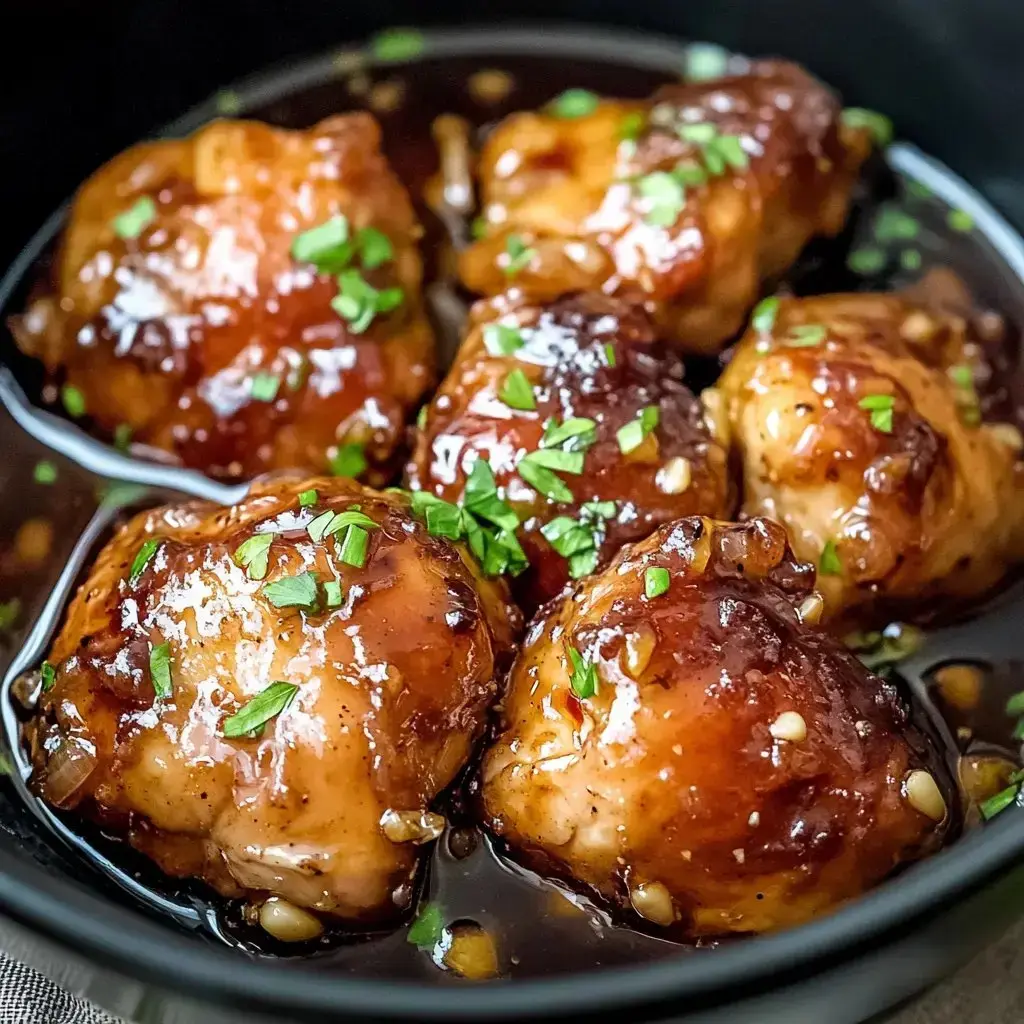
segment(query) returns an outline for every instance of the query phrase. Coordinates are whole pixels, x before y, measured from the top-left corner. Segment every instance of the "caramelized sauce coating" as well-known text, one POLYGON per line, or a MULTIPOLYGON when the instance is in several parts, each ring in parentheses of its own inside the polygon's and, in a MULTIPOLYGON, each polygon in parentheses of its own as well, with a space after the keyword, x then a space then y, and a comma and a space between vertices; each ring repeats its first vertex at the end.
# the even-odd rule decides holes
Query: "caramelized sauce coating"
POLYGON ((307 131, 288 131, 253 122, 216 121, 187 139, 140 144, 111 161, 84 184, 76 199, 49 287, 11 325, 19 346, 83 394, 87 413, 103 432, 127 424, 136 440, 216 477, 247 478, 276 467, 306 466, 321 470, 341 444, 361 444, 372 467, 387 466, 402 436, 404 421, 434 380, 434 340, 419 299, 423 267, 415 245, 420 233, 408 195, 380 152, 380 130, 370 115, 358 113, 329 118, 307 131), (387 235, 394 257, 363 275, 377 289, 401 287, 405 302, 392 312, 379 314, 362 334, 330 306, 339 289, 334 277, 292 257, 291 248, 296 236, 340 214, 347 217, 351 236, 369 226, 387 235), (139 216, 137 237, 120 237, 114 223, 126 212, 140 213, 151 202, 150 216, 139 216))
POLYGON ((533 622, 513 668, 503 709, 503 731, 483 762, 483 801, 489 825, 529 862, 586 884, 611 901, 633 907, 651 922, 695 937, 762 931, 800 923, 873 885, 900 863, 935 848, 945 831, 944 796, 934 787, 938 764, 892 685, 872 675, 839 643, 802 625, 797 609, 812 592, 814 568, 794 561, 781 525, 760 518, 734 526, 691 517, 664 527, 641 544, 624 548, 604 572, 583 581, 533 622), (572 681, 571 651, 594 667, 596 691, 580 698, 572 681), (667 569, 670 586, 656 598, 644 596, 649 569, 667 569), (939 813, 942 823, 914 808, 912 801, 939 813))
POLYGON ((603 102, 589 115, 566 120, 551 113, 519 113, 502 122, 483 146, 479 169, 488 236, 465 252, 460 265, 464 283, 473 291, 496 295, 512 284, 532 299, 545 300, 573 290, 598 289, 649 304, 669 337, 688 349, 712 351, 738 330, 764 279, 785 270, 812 236, 836 234, 845 220, 851 187, 869 147, 866 132, 841 127, 839 102, 827 89, 794 64, 756 60, 744 75, 663 88, 647 103, 603 102), (529 255, 509 264, 509 238, 526 245, 529 255), (731 138, 730 147, 709 155, 722 142, 701 141, 701 131, 731 138))
POLYGON ((383 916, 408 902, 417 856, 415 842, 384 834, 389 819, 422 818, 427 806, 468 760, 507 663, 519 620, 502 583, 478 579, 471 557, 452 543, 432 537, 408 512, 406 499, 330 478, 261 487, 231 509, 199 503, 159 509, 137 516, 104 548, 73 602, 48 658, 56 673, 29 728, 38 794, 58 808, 76 808, 122 835, 172 876, 195 876, 226 896, 272 894, 300 906, 351 919, 383 916), (337 554, 341 533, 316 543, 306 527, 317 516, 355 506, 373 521, 363 566, 347 564, 337 554), (293 700, 253 735, 234 736, 226 722, 275 681, 297 686, 293 700), (314 609, 283 605, 268 585, 312 571, 321 585, 314 609), (262 580, 238 564, 240 544, 273 531, 262 580), (171 694, 157 698, 151 650, 169 644, 171 694), (132 565, 145 540, 161 542, 132 583, 132 565), (311 507, 300 507, 298 496, 311 487, 319 493, 311 507), (324 583, 341 584, 333 602, 324 583))
POLYGON ((719 383, 736 447, 742 458, 745 514, 770 516, 786 525, 797 557, 820 565, 819 588, 825 599, 825 612, 838 626, 916 618, 975 599, 998 583, 1011 563, 1024 555, 1024 472, 1019 461, 1020 433, 1013 425, 982 422, 977 394, 989 370, 962 317, 938 313, 900 296, 859 294, 782 300, 771 328, 747 332, 719 383))
POLYGON ((513 584, 522 608, 531 610, 563 589, 575 564, 577 576, 606 563, 623 544, 644 538, 658 526, 687 514, 729 515, 733 502, 725 450, 705 424, 703 406, 683 382, 683 363, 656 340, 650 321, 642 310, 601 294, 583 294, 544 305, 529 305, 504 298, 476 304, 465 341, 452 368, 429 407, 406 475, 409 485, 455 503, 464 497, 467 476, 478 458, 489 460, 497 484, 522 522, 518 536, 531 565, 513 584), (541 448, 546 426, 575 420, 591 420, 593 430, 568 442, 587 444, 580 473, 558 472, 572 500, 550 499, 520 476, 519 462, 541 448), (577 564, 559 552, 541 531, 559 516, 589 523, 595 554, 577 564), (657 410, 658 424, 629 452, 621 450, 617 432, 652 407, 657 410), (523 373, 532 386, 534 409, 513 408, 500 398, 510 374, 523 373), (521 347, 506 355, 493 353, 484 338, 498 325, 515 329, 521 347), (594 503, 615 502, 615 507, 596 517, 586 511, 594 503))

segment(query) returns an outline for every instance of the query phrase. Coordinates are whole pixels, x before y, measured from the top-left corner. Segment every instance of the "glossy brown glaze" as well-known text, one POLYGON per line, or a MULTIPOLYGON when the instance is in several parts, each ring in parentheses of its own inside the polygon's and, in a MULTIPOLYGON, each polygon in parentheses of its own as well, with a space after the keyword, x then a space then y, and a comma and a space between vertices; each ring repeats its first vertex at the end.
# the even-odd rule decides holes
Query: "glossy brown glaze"
POLYGON ((875 884, 898 864, 936 847, 945 827, 911 807, 903 787, 910 771, 923 768, 937 777, 937 761, 908 721, 905 708, 892 685, 872 675, 841 645, 801 623, 814 580, 813 567, 794 561, 781 526, 760 518, 737 526, 690 518, 662 528, 645 542, 624 549, 604 572, 587 579, 533 622, 511 674, 501 736, 485 757, 483 799, 490 826, 533 864, 570 876, 624 906, 633 905, 694 937, 760 931, 800 923, 875 884), (597 693, 579 700, 570 685, 569 647, 595 665, 597 693), (645 595, 645 572, 653 566, 669 570, 669 590, 649 600, 645 595))
POLYGON ((683 382, 683 363, 656 340, 651 323, 642 309, 599 294, 585 294, 538 306, 501 298, 476 304, 466 338, 450 372, 428 409, 407 474, 408 485, 457 503, 463 496, 467 476, 478 456, 489 460, 497 483, 522 522, 520 539, 531 565, 513 584, 522 607, 529 611, 559 592, 570 577, 570 564, 540 532, 559 515, 579 520, 586 502, 615 502, 615 515, 601 521, 595 532, 598 565, 604 565, 624 543, 642 539, 662 524, 688 514, 729 515, 733 506, 726 453, 705 423, 702 404, 683 382), (548 422, 563 423, 576 417, 594 421, 593 442, 584 454, 582 473, 558 473, 572 494, 572 502, 553 501, 533 488, 516 471, 521 458, 539 449, 548 422), (650 406, 658 409, 659 423, 636 449, 623 454, 616 432, 650 406), (510 372, 522 371, 533 386, 535 409, 513 409, 499 397, 510 372), (518 327, 523 346, 510 355, 491 354, 484 333, 495 324, 518 327))
POLYGON ((568 120, 549 113, 521 113, 502 121, 482 149, 479 171, 488 235, 465 253, 460 264, 463 280, 471 290, 496 295, 512 284, 530 298, 546 300, 573 290, 596 289, 646 302, 670 337, 691 350, 714 350, 739 328, 764 279, 785 270, 812 236, 836 234, 845 220, 851 188, 868 148, 867 134, 841 127, 839 101, 823 86, 794 64, 755 60, 746 73, 728 78, 663 88, 648 103, 603 102, 589 115, 568 120), (703 165, 699 145, 678 135, 682 125, 708 124, 740 141, 748 167, 730 167, 687 189, 685 203, 665 226, 652 222, 650 199, 643 196, 641 179, 651 173, 703 165), (517 235, 533 252, 517 273, 508 273, 508 236, 517 235))
POLYGON ((1024 472, 1019 461, 1021 434, 1013 425, 982 422, 976 398, 991 370, 962 317, 940 313, 897 295, 858 295, 782 300, 772 329, 747 332, 719 383, 735 446, 743 461, 745 513, 769 516, 787 525, 796 556, 819 565, 826 545, 834 545, 836 562, 818 578, 827 614, 838 626, 916 618, 977 598, 1001 580, 1010 564, 1024 555, 1024 472), (874 396, 892 398, 891 423, 883 415, 880 427, 861 404, 874 396), (805 325, 818 325, 820 338, 808 344, 798 336, 805 325))
POLYGON ((380 152, 380 128, 367 113, 329 118, 308 131, 285 131, 254 122, 216 121, 185 140, 140 144, 114 159, 87 181, 76 198, 50 285, 11 325, 19 346, 84 395, 87 414, 108 434, 124 423, 140 443, 171 453, 176 460, 219 477, 251 477, 269 468, 307 466, 320 471, 339 444, 363 444, 371 466, 386 467, 402 437, 404 422, 434 378, 434 341, 420 302, 422 268, 416 245, 420 232, 408 195, 380 152), (357 333, 329 304, 339 290, 334 278, 292 258, 294 237, 340 213, 348 218, 352 233, 370 225, 387 235, 395 251, 393 260, 364 274, 376 288, 402 287, 406 300, 395 312, 379 315, 364 333, 357 333), (118 237, 114 219, 146 198, 155 202, 155 213, 136 239, 118 237), (253 397, 257 374, 274 375, 280 382, 273 399, 253 397))
POLYGON ((124 836, 172 876, 198 876, 224 895, 267 893, 334 915, 355 919, 383 916, 409 904, 417 852, 411 843, 389 840, 380 823, 385 812, 422 812, 468 760, 498 686, 519 621, 503 583, 479 579, 471 559, 457 546, 433 537, 409 515, 406 500, 331 478, 260 487, 240 505, 223 509, 201 504, 162 508, 136 517, 105 547, 73 603, 49 655, 57 675, 29 728, 38 793, 60 809, 76 808, 124 836), (306 528, 314 516, 355 506, 375 521, 363 567, 343 563, 331 538, 315 544, 306 528), (341 606, 311 611, 271 604, 265 585, 309 571, 341 585, 341 606), (225 721, 275 680, 299 686, 292 702, 254 738, 225 736, 225 721), (235 562, 241 543, 268 530, 273 533, 265 579, 257 580, 235 562), (156 699, 150 664, 151 647, 170 644, 172 696, 156 699), (163 541, 134 584, 129 570, 141 545, 151 537, 163 541), (300 508, 297 495, 311 487, 319 493, 312 507, 300 508))

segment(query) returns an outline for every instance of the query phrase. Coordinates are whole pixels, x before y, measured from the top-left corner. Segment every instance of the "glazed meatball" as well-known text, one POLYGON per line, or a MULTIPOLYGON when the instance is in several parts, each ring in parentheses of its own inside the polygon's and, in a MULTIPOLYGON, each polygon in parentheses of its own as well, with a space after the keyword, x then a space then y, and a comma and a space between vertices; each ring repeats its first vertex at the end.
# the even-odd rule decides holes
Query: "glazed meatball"
POLYGON ((837 642, 800 621, 816 617, 813 567, 794 561, 781 525, 759 518, 737 526, 692 517, 664 527, 643 543, 624 548, 604 572, 583 582, 534 621, 511 673, 501 735, 483 762, 483 800, 490 827, 533 865, 572 878, 659 926, 696 938, 796 925, 877 883, 898 864, 937 846, 949 815, 929 747, 908 722, 906 709, 892 685, 872 675, 837 642))
POLYGON ((865 294, 765 301, 719 383, 734 442, 743 462, 744 513, 770 516, 786 525, 797 557, 817 564, 826 613, 838 627, 926 616, 939 609, 976 599, 1001 579, 1010 563, 1024 554, 1024 477, 1019 460, 1021 437, 1014 425, 982 422, 977 391, 988 370, 980 348, 971 340, 964 318, 936 313, 902 296, 865 294))
POLYGON ((601 294, 584 294, 537 306, 501 299, 476 305, 468 334, 449 374, 426 413, 407 474, 410 486, 447 501, 477 508, 477 475, 484 469, 520 526, 518 536, 528 565, 516 579, 515 590, 523 608, 531 610, 560 591, 569 578, 579 578, 607 562, 623 543, 646 537, 659 525, 688 514, 729 515, 732 503, 726 453, 705 423, 703 406, 683 382, 683 363, 656 340, 650 321, 642 310, 601 294))
POLYGON ((30 727, 35 788, 54 807, 78 810, 120 834, 172 876, 196 876, 227 896, 271 894, 301 906, 350 919, 378 918, 409 901, 417 842, 436 836, 438 820, 426 808, 468 760, 506 665, 518 619, 502 583, 480 579, 468 554, 448 541, 432 537, 409 513, 406 500, 331 477, 260 489, 232 509, 199 504, 158 509, 135 518, 105 547, 74 601, 44 666, 42 700, 30 727))
POLYGON ((500 124, 483 147, 479 166, 488 235, 468 250, 460 261, 463 280, 472 291, 497 295, 512 283, 530 297, 543 300, 577 289, 598 289, 648 303, 671 339, 692 350, 713 350, 738 330, 764 279, 786 269, 812 235, 834 235, 845 221, 851 187, 870 145, 866 131, 841 125, 839 103, 827 89, 794 64, 758 60, 743 75, 664 88, 646 103, 602 102, 588 115, 567 120, 552 113, 519 113, 500 124))
POLYGON ((434 340, 420 302, 421 262, 416 246, 420 231, 408 196, 380 151, 380 129, 368 114, 331 117, 308 131, 287 131, 252 122, 216 121, 187 139, 140 144, 113 160, 84 184, 74 203, 50 284, 11 325, 21 350, 40 359, 53 377, 74 389, 69 411, 87 414, 98 429, 123 441, 128 437, 177 461, 221 478, 247 478, 274 467, 304 466, 356 476, 369 462, 371 480, 382 483, 410 412, 433 382, 434 340))

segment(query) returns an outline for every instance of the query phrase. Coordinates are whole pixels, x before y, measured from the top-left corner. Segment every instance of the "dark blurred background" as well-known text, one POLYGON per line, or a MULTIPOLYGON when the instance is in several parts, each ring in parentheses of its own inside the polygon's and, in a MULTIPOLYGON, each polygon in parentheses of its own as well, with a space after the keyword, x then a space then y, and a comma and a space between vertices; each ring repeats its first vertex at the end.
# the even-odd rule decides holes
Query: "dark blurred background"
POLYGON ((842 90, 849 102, 883 109, 895 119, 901 134, 946 161, 981 188, 1020 225, 1024 227, 1024 129, 1017 109, 1024 92, 1024 0, 583 0, 505 0, 436 2, 380 0, 358 6, 341 0, 113 0, 37 0, 27 3, 8 0, 2 20, 6 57, 0 70, 0 142, 6 199, 0 227, 0 263, 6 264, 42 219, 89 172, 118 150, 238 76, 306 54, 326 51, 392 24, 471 24, 486 20, 584 20, 716 41, 750 53, 783 53, 802 61, 842 90))

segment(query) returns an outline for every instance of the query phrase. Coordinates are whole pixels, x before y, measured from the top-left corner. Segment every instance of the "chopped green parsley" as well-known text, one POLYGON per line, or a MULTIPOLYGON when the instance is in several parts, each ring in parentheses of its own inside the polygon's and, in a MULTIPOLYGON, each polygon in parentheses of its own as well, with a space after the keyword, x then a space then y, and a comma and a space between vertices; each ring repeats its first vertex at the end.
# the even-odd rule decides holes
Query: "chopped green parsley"
POLYGON ((266 724, 289 706, 299 690, 299 686, 285 681, 275 681, 247 703, 237 712, 223 722, 223 735, 228 738, 251 737, 257 734, 266 724))
POLYGON ((255 401, 272 402, 276 399, 281 382, 281 378, 275 374, 260 371, 252 377, 250 388, 250 394, 255 401))
POLYGON ((483 338, 485 346, 490 354, 496 356, 507 356, 512 355, 525 345, 521 330, 516 327, 499 323, 494 323, 486 325, 483 331, 483 338))
POLYGON ((68 415, 74 418, 80 418, 86 414, 87 408, 85 398, 81 390, 71 385, 64 385, 61 390, 61 397, 63 405, 68 415))
POLYGON ((173 687, 171 673, 170 644, 166 642, 152 647, 150 653, 150 676, 155 695, 160 699, 167 699, 173 694, 173 687))
POLYGON ((615 501, 594 501, 584 503, 578 520, 565 516, 557 516, 541 527, 541 534, 557 553, 568 560, 569 577, 575 579, 588 575, 596 569, 600 548, 605 536, 605 521, 614 518, 618 512, 615 501))
POLYGON ((594 696, 598 687, 596 667, 574 647, 568 646, 567 651, 571 666, 570 679, 570 685, 573 693, 580 699, 586 699, 594 696))
POLYGON ((885 148, 892 142, 894 135, 893 122, 885 115, 866 108, 850 107, 844 109, 842 113, 842 122, 852 128, 863 128, 869 132, 875 144, 880 148, 885 148))
POLYGON ((873 394, 864 397, 858 403, 858 407, 869 412, 872 427, 883 433, 891 433, 893 428, 893 412, 895 401, 893 395, 873 394))
POLYGON ((526 244, 522 237, 517 234, 509 234, 506 240, 506 261, 503 269, 505 274, 510 277, 516 275, 530 264, 536 255, 536 250, 526 244))
POLYGON ((367 463, 363 445, 358 443, 349 443, 338 446, 336 453, 328 460, 332 472, 335 476, 357 478, 367 469, 367 463))
POLYGON ((163 542, 161 538, 149 538, 140 547, 131 565, 129 575, 129 584, 134 585, 139 580, 152 559, 163 542))
POLYGON ((262 591, 268 601, 278 609, 289 608, 298 608, 308 611, 314 610, 318 602, 318 589, 316 576, 310 571, 292 576, 282 577, 264 585, 262 591))
POLYGON ((813 347, 819 345, 827 336, 827 330, 823 324, 804 324, 791 327, 787 333, 785 345, 792 348, 813 347))
POLYGON ((548 110, 554 116, 565 119, 577 119, 593 113, 598 107, 600 99, 594 92, 580 88, 572 88, 565 91, 549 103, 548 110))
POLYGON ((248 577, 253 580, 262 580, 266 575, 269 565, 269 549, 273 540, 273 534, 268 532, 255 534, 242 543, 235 551, 233 555, 233 561, 240 567, 245 569, 248 577))
POLYGON ((112 227, 116 235, 121 239, 130 240, 137 239, 156 217, 157 209, 154 200, 148 196, 142 196, 131 207, 114 218, 112 227))
POLYGON ((660 567, 646 567, 644 577, 645 595, 649 600, 662 595, 670 588, 670 577, 667 569, 660 567))
POLYGON ((437 903, 427 903, 422 906, 407 932, 406 941, 420 949, 431 951, 440 940, 444 931, 444 921, 441 909, 437 903))
POLYGON ((617 441, 621 452, 627 454, 638 448, 644 441, 657 427, 660 421, 660 409, 656 406, 647 406, 642 409, 637 417, 617 430, 617 441))
POLYGON ((410 28, 394 28, 379 33, 370 41, 370 52, 375 59, 383 63, 395 63, 408 61, 422 55, 426 47, 425 37, 420 31, 410 28))
POLYGON ((56 465, 52 462, 48 460, 42 460, 34 466, 33 477, 35 482, 44 485, 51 485, 56 482, 58 475, 58 471, 56 465))
POLYGON ((751 327, 761 334, 770 334, 774 328, 780 305, 780 299, 776 296, 770 296, 763 299, 754 307, 751 318, 751 327))
POLYGON ((484 458, 478 457, 468 478, 461 506, 454 504, 427 492, 416 491, 411 494, 412 512, 425 521, 429 534, 453 540, 465 540, 486 576, 510 575, 515 576, 522 572, 529 564, 515 533, 520 521, 515 512, 499 495, 491 467, 484 458))
POLYGON ((522 369, 516 368, 507 374, 499 391, 498 397, 511 408, 523 411, 531 411, 536 409, 536 401, 532 384, 522 369))
POLYGON ((836 543, 832 540, 827 540, 823 547, 818 566, 818 570, 821 575, 841 575, 843 569, 842 564, 839 558, 836 543))

